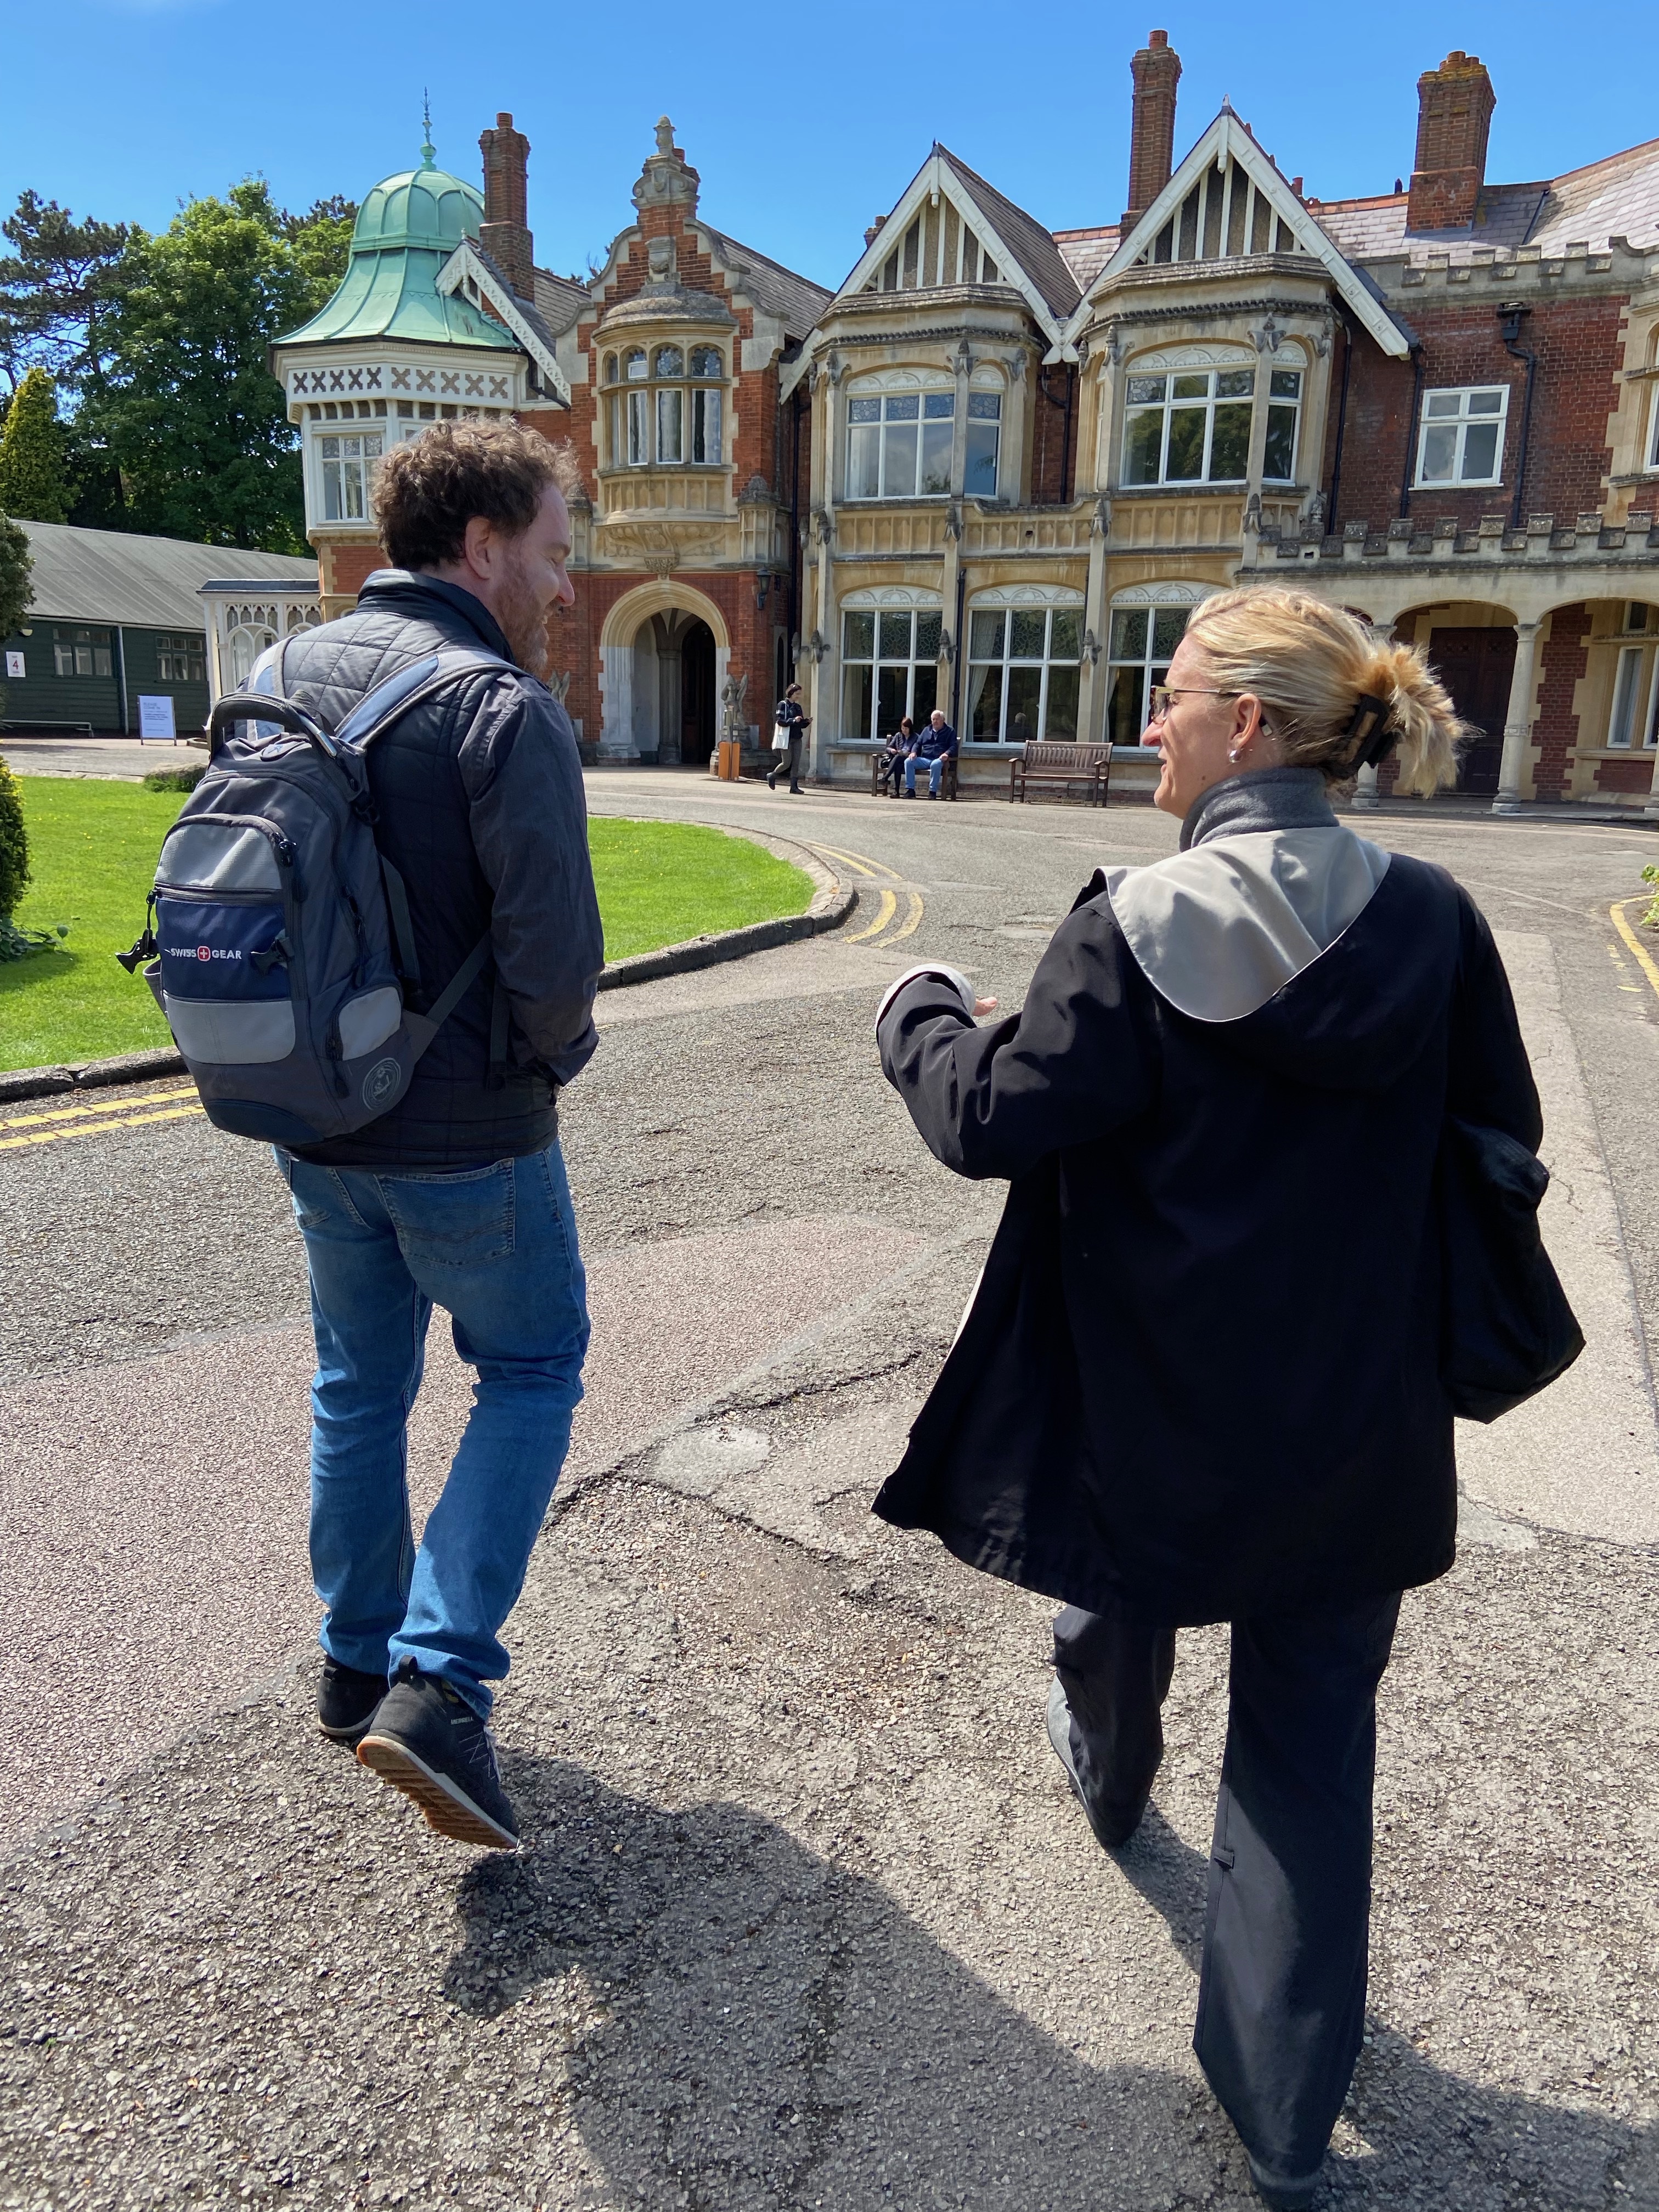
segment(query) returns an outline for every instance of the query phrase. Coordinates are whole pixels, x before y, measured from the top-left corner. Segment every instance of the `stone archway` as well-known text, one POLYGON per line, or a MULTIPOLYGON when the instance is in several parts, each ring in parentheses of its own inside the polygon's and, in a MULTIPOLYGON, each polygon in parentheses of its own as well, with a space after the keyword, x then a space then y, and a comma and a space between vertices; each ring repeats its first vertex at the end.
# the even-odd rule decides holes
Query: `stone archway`
POLYGON ((732 637, 716 602, 693 586, 664 576, 642 583, 623 595, 607 612, 600 633, 601 758, 613 761, 642 759, 672 766, 691 756, 686 754, 687 647, 692 653, 690 695, 695 720, 692 744, 701 750, 705 734, 713 744, 712 715, 729 666, 732 637), (705 659, 712 647, 712 681, 708 680, 705 659))

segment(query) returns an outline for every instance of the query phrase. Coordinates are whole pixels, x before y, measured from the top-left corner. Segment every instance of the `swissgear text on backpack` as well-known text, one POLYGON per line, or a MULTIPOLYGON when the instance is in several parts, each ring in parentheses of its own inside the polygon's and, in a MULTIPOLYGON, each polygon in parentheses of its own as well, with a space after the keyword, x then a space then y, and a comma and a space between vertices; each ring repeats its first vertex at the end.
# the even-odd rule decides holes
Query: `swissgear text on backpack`
MULTIPOLYGON (((491 957, 488 932, 420 1014, 405 1004, 405 992, 422 989, 404 882, 374 842, 366 749, 413 707, 464 678, 486 672, 522 673, 495 656, 457 650, 425 656, 374 689, 334 731, 281 693, 280 648, 258 663, 248 690, 220 700, 210 717, 210 767, 163 842, 143 936, 121 959, 131 973, 141 962, 211 1121, 230 1133, 299 1147, 355 1131, 390 1109, 405 1092, 414 1065, 491 957)), ((491 1060, 504 1057, 504 999, 498 990, 491 1060)))

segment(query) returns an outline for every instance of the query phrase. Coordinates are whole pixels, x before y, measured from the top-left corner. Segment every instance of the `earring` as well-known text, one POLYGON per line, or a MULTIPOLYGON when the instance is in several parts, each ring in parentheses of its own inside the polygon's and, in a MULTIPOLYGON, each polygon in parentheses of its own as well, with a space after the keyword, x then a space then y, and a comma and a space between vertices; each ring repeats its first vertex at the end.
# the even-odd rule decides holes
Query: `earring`
POLYGON ((1231 762, 1236 763, 1240 760, 1242 749, 1237 747, 1229 749, 1228 757, 1231 762))

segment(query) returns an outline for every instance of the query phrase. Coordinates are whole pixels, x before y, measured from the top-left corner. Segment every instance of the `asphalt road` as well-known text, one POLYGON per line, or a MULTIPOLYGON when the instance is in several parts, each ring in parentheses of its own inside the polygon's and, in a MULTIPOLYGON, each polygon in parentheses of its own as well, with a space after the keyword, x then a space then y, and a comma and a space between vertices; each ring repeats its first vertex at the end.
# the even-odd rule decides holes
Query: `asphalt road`
MULTIPOLYGON (((0 1876, 0 2206, 278 2203, 667 2208, 1243 2206, 1245 2166, 1189 2055, 1194 1962, 1224 1707, 1225 1632, 1182 1636, 1154 1811, 1124 1852, 1101 1854, 1066 1793, 1042 1734, 1047 1608, 872 1522, 866 1509, 939 1362, 994 1223, 999 1192, 959 1184, 929 1161, 876 1068, 868 1021, 881 985, 915 958, 946 957, 1010 1006, 1091 868, 1171 850, 1175 825, 1148 811, 777 795, 675 775, 592 776, 595 811, 724 821, 804 840, 860 885, 860 909, 836 937, 605 998, 602 1049, 566 1100, 565 1142, 593 1291, 595 1345, 569 1470, 509 1632, 516 1662, 498 1711, 507 1781, 527 1814, 528 1848, 510 1861, 450 1847, 313 1731, 302 1519, 307 1340, 302 1260, 279 1183, 258 1150, 212 1132, 177 1085, 149 1085, 87 1115, 46 1101, 0 1127, 0 1561, 4 1561, 0 1820, 14 1850, 0 1876)), ((1426 810, 1360 825, 1462 876, 1499 930, 1550 1113, 1551 1240, 1591 1329, 1594 1364, 1529 1413, 1468 1439, 1463 1549, 1454 1574, 1408 1600, 1382 1702, 1371 2020, 1331 2171, 1335 2201, 1373 2207, 1659 2207, 1656 1912, 1659 1475, 1647 1346, 1659 1324, 1652 1115, 1659 989, 1612 919, 1659 842, 1637 827, 1480 821, 1426 810)), ((465 1372, 442 1346, 416 1419, 415 1486, 429 1501, 465 1404, 465 1372)))

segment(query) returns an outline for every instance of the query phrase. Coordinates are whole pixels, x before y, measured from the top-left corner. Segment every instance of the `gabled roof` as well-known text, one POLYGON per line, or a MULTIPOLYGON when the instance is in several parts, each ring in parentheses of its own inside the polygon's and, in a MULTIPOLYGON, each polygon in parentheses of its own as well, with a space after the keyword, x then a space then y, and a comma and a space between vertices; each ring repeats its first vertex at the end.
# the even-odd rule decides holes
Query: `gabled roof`
POLYGON ((567 407, 570 403, 569 386, 556 359, 553 336, 535 305, 516 295, 506 273, 475 238, 465 236, 435 277, 435 291, 447 301, 459 293, 471 301, 480 314, 493 313, 534 362, 546 387, 567 407))
POLYGON ((1346 307, 1386 354, 1401 358, 1410 351, 1407 337, 1230 106, 1224 106, 1146 212, 1121 240, 1067 326, 1063 344, 1070 351, 1100 298, 1115 282, 1139 264, 1210 266, 1288 248, 1322 265, 1346 307), (1224 179, 1235 166, 1249 183, 1241 214, 1236 179, 1226 200, 1232 235, 1219 236, 1220 211, 1212 195, 1206 203, 1214 214, 1206 225, 1196 221, 1205 179, 1213 173, 1224 179), (1189 217, 1194 234, 1189 250, 1182 251, 1189 217), (1200 229, 1215 230, 1213 252, 1200 229))
POLYGON ((532 271, 536 307, 550 332, 558 337, 569 330, 592 305, 592 296, 587 284, 579 278, 563 276, 538 268, 532 271))
POLYGON ((849 301, 868 289, 921 209, 937 194, 951 201, 995 262, 998 276, 1021 293, 1046 337, 1057 343, 1065 320, 1078 305, 1079 289, 1050 233, 936 142, 928 156, 835 296, 836 301, 849 301))
POLYGON ((1036 285, 1054 316, 1063 318, 1073 312, 1079 298, 1079 288, 1051 232, 941 145, 939 155, 965 183, 975 204, 991 222, 1018 264, 1036 285))
POLYGON ((22 520, 33 561, 29 614, 35 618, 198 632, 206 626, 199 593, 205 584, 219 581, 316 587, 318 574, 316 557, 291 556, 139 535, 22 520))

